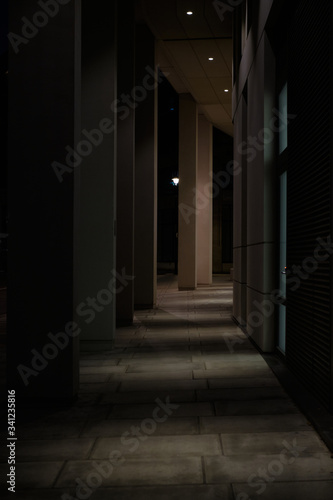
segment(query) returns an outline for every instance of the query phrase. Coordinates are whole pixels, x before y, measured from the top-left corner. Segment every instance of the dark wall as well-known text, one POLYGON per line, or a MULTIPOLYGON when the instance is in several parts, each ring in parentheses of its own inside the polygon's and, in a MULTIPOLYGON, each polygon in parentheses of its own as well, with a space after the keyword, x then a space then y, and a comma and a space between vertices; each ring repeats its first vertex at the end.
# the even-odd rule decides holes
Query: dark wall
POLYGON ((332 259, 323 248, 319 255, 327 255, 326 260, 318 261, 316 251, 319 238, 327 242, 332 233, 332 83, 332 2, 325 0, 318 5, 308 0, 303 0, 297 3, 291 18, 290 27, 288 77, 288 112, 297 116, 289 125, 288 168, 288 271, 299 265, 304 277, 297 288, 294 281, 287 293, 287 340, 286 353, 288 366, 296 373, 327 407, 332 407, 332 326, 331 312, 332 308, 332 259))

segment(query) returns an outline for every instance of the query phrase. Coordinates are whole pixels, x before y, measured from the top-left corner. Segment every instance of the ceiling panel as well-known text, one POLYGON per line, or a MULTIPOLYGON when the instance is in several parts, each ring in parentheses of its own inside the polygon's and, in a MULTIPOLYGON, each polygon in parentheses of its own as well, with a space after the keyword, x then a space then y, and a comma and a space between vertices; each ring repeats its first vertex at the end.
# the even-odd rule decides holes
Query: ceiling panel
POLYGON ((218 105, 203 105, 204 110, 211 116, 214 122, 221 122, 221 123, 230 121, 230 118, 228 114, 224 108, 221 104, 216 104, 218 105))
POLYGON ((223 108, 219 110, 217 106, 208 106, 202 104, 201 109, 207 118, 213 125, 229 135, 233 136, 233 125, 231 120, 226 112, 223 108), (223 116, 228 117, 223 120, 223 116))
POLYGON ((231 120, 232 120, 232 102, 224 104, 223 105, 231 120))
POLYGON ((209 77, 227 77, 231 75, 228 67, 215 41, 216 40, 205 40, 195 41, 191 40, 191 44, 208 78, 209 77), (212 57, 215 59, 213 61, 209 61, 208 57, 212 57))
POLYGON ((172 58, 179 67, 186 77, 191 78, 202 78, 206 76, 202 67, 189 41, 174 41, 172 42, 165 42, 165 46, 172 58))
POLYGON ((213 88, 219 99, 222 104, 227 103, 231 103, 232 101, 232 82, 231 77, 226 77, 228 78, 210 78, 210 82, 213 88), (228 94, 227 92, 226 94, 225 89, 229 90, 228 94))
POLYGON ((170 68, 166 68, 166 73, 165 73, 163 68, 162 70, 163 72, 172 86, 179 94, 182 93, 188 93, 189 91, 188 86, 184 84, 183 80, 179 77, 179 75, 174 72, 170 72, 170 68))
POLYGON ((145 16, 148 25, 157 39, 186 39, 187 37, 183 27, 178 18, 177 13, 177 0, 169 0, 165 1, 157 0, 144 0, 141 2, 142 6, 142 10, 145 16))
POLYGON ((212 86, 207 78, 195 78, 193 79, 187 79, 191 90, 191 92, 196 101, 202 104, 220 104, 218 97, 214 91, 212 86))
POLYGON ((217 11, 214 6, 214 2, 211 0, 205 0, 205 17, 209 25, 212 32, 215 37, 232 37, 232 12, 226 11, 223 15, 223 21, 221 15, 219 16, 217 11))
POLYGON ((177 15, 180 22, 184 28, 184 30, 189 38, 209 38, 213 36, 212 32, 207 21, 206 20, 204 15, 205 7, 204 1, 200 0, 178 0, 177 5, 177 15), (191 16, 187 15, 187 11, 191 11, 194 13, 191 16))
POLYGON ((232 86, 232 39, 227 37, 231 37, 231 17, 225 16, 223 23, 214 8, 212 0, 141 0, 142 8, 146 22, 157 39, 157 61, 160 68, 166 75, 173 88, 179 93, 190 93, 199 105, 209 121, 229 135, 233 135, 233 127, 231 118, 232 86), (194 12, 191 17, 185 13, 190 10, 194 12), (213 57, 214 61, 209 61, 208 57, 213 57), (231 92, 223 92, 227 87, 231 92))
POLYGON ((231 75, 232 73, 233 57, 233 43, 232 39, 226 39, 220 40, 222 39, 217 39, 216 42, 217 46, 218 46, 221 53, 230 72, 231 75))

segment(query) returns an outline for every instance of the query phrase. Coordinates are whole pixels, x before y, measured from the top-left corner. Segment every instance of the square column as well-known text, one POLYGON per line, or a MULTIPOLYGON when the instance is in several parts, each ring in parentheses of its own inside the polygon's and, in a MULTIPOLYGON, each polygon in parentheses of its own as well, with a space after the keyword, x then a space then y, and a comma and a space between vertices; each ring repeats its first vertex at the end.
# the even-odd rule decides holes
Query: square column
POLYGON ((199 115, 198 120, 198 160, 197 183, 197 279, 197 283, 203 285, 211 285, 212 281, 213 231, 213 194, 212 190, 213 176, 213 127, 211 123, 207 121, 204 115, 199 115))
MULTIPOLYGON (((132 106, 128 106, 126 112, 122 111, 118 114, 117 147, 117 271, 120 275, 124 273, 129 276, 134 276, 134 204, 135 200, 134 191, 135 161, 135 95, 132 99, 132 106)), ((118 55, 118 77, 117 81, 118 87, 117 94, 120 107, 128 95, 132 94, 135 87, 135 17, 134 0, 125 1, 118 0, 117 6, 118 26, 117 51, 118 55)), ((128 325, 133 323, 134 309, 134 280, 129 280, 127 284, 116 297, 116 321, 118 325, 128 325)))
POLYGON ((155 61, 155 39, 146 25, 137 25, 136 32, 136 86, 132 93, 136 101, 135 130, 136 137, 135 144, 135 270, 134 294, 136 308, 152 308, 156 301, 157 269, 157 113, 158 105, 157 98, 158 76, 155 61))
POLYGON ((115 187, 117 122, 115 114, 116 90, 116 6, 114 1, 103 4, 103 13, 89 0, 82 0, 82 99, 81 103, 82 129, 80 147, 82 162, 78 166, 80 207, 78 224, 79 228, 79 240, 77 278, 79 285, 75 311, 82 330, 80 338, 82 348, 95 350, 111 348, 114 342, 115 328, 115 306, 116 296, 121 288, 116 281, 115 248, 115 234, 116 200, 115 187))
POLYGON ((81 326, 72 322, 77 287, 74 257, 77 249, 78 185, 77 171, 66 161, 67 152, 66 148, 78 143, 80 136, 81 1, 62 2, 56 15, 51 19, 39 8, 35 0, 10 1, 9 25, 11 34, 21 34, 23 17, 30 23, 23 31, 28 36, 15 45, 15 38, 11 37, 9 57, 9 219, 7 367, 8 388, 16 390, 18 404, 25 401, 38 405, 56 404, 62 401, 70 401, 78 393, 79 371, 79 338, 81 326))
POLYGON ((197 176, 198 146, 198 120, 197 105, 190 94, 181 94, 179 98, 179 209, 179 221, 178 252, 178 284, 179 290, 192 290, 196 288, 197 284, 197 213, 196 206, 197 202, 196 198, 197 176))

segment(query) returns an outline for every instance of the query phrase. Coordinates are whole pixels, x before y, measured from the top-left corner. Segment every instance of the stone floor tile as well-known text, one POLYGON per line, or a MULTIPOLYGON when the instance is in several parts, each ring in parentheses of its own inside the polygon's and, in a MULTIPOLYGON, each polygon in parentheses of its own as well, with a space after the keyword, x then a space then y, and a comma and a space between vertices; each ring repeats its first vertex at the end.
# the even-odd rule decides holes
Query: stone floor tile
POLYGON ((261 377, 259 376, 268 377, 274 377, 274 375, 269 368, 264 366, 252 368, 247 366, 237 366, 230 365, 219 369, 207 370, 193 370, 193 375, 195 379, 199 379, 204 378, 208 379, 221 378, 228 378, 251 377, 261 377))
MULTIPOLYGON (((65 463, 61 462, 36 462, 30 461, 32 462, 16 462, 16 488, 19 490, 29 488, 52 488, 60 471, 65 463)), ((0 464, 0 473, 2 477, 5 477, 8 472, 8 463, 0 464)), ((15 498, 17 496, 11 493, 11 498, 15 498)))
MULTIPOLYGON (((94 383, 96 384, 88 383, 81 383, 80 386, 80 392, 83 393, 92 393, 96 394, 105 393, 112 393, 116 391, 119 386, 119 382, 115 381, 111 382, 101 383, 94 383)), ((109 380, 109 375, 108 378, 109 380)))
MULTIPOLYGON (((137 312, 134 327, 116 329, 116 348, 108 351, 82 352, 80 395, 71 408, 40 411, 37 417, 33 410, 21 412, 18 433, 20 448, 17 456, 24 462, 24 474, 17 500, 60 499, 65 491, 76 497, 76 478, 86 481, 112 450, 122 450, 124 462, 115 466, 112 472, 89 497, 90 500, 147 500, 186 499, 205 500, 220 498, 227 500, 252 500, 258 497, 269 500, 327 500, 332 498, 332 460, 326 448, 312 427, 290 401, 271 370, 249 340, 231 319, 232 309, 232 283, 223 277, 214 277, 214 286, 179 293, 176 279, 164 276, 159 278, 157 304, 159 308, 137 312), (298 445, 296 461, 279 470, 279 461, 284 446, 291 448, 298 445), (266 470, 273 472, 273 483, 249 484, 248 479, 266 470), (162 406, 169 400, 177 407, 158 410, 158 417, 167 416, 166 422, 157 422, 153 415, 159 397, 162 406), (263 484, 268 487, 260 496, 257 491, 263 484)), ((111 464, 105 460, 104 467, 110 469, 111 464)))
POLYGON ((80 374, 86 375, 93 374, 113 374, 122 373, 126 371, 126 366, 85 366, 80 368, 80 374))
POLYGON ((119 363, 120 359, 118 358, 114 358, 116 359, 81 359, 80 362, 80 367, 92 367, 111 366, 115 366, 119 363))
POLYGON ((328 500, 332 500, 333 484, 331 481, 300 481, 280 482, 279 477, 276 482, 268 483, 264 483, 261 487, 247 484, 233 484, 234 495, 236 500, 260 500, 328 500))
POLYGON ((245 455, 214 457, 204 457, 206 480, 208 484, 225 482, 228 483, 255 481, 255 477, 263 470, 270 476, 279 477, 280 481, 328 480, 332 478, 333 470, 333 461, 329 454, 314 454, 311 456, 298 457, 293 463, 284 465, 281 461, 280 454, 275 454, 271 455, 245 455))
MULTIPOLYGON (((232 490, 230 485, 207 485, 185 486, 174 486, 164 485, 166 486, 146 487, 135 488, 135 494, 132 488, 119 488, 99 489, 91 496, 91 500, 129 500, 135 498, 135 500, 145 500, 149 499, 154 500, 214 500, 218 499, 223 500, 234 500, 232 490)), ((35 500, 35 499, 27 497, 21 500, 35 500)))
POLYGON ((170 391, 179 390, 181 391, 207 389, 208 385, 207 381, 203 379, 197 380, 168 379, 166 380, 140 380, 122 381, 120 384, 119 392, 132 391, 146 391, 153 390, 170 391))
POLYGON ((130 346, 126 348, 126 351, 130 353, 141 355, 141 354, 154 355, 163 357, 163 353, 166 352, 167 355, 172 352, 179 353, 179 352, 188 353, 189 351, 189 347, 188 343, 178 344, 175 345, 167 341, 167 337, 158 343, 150 344, 148 343, 139 347, 132 347, 130 346))
MULTIPOLYGON (((52 440, 46 439, 22 440, 18 442, 16 453, 17 457, 17 461, 21 462, 30 461, 35 461, 48 462, 61 461, 73 459, 78 460, 83 460, 88 458, 93 446, 95 439, 56 439, 52 440)), ((7 454, 4 448, 0 453, 0 457, 4 458, 7 454)))
POLYGON ((204 368, 204 364, 202 363, 181 362, 175 363, 161 363, 161 361, 152 364, 142 363, 130 363, 127 370, 127 373, 157 372, 171 372, 185 370, 196 370, 204 368))
POLYGON ((102 383, 106 382, 109 378, 109 374, 91 374, 87 375, 80 375, 80 384, 95 384, 102 383))
MULTIPOLYGON (((221 342, 210 342, 200 341, 200 346, 202 354, 217 353, 229 353, 234 354, 232 353, 252 352, 254 348, 252 344, 248 341, 246 341, 241 344, 232 344, 227 342, 224 338, 221 342)), ((189 350, 193 351, 197 350, 197 346, 191 346, 189 350)))
MULTIPOLYGON (((154 347, 158 346, 159 348, 164 345, 170 348, 170 347, 179 349, 181 344, 182 345, 187 345, 190 343, 189 339, 189 335, 187 341, 187 337, 182 338, 176 337, 172 337, 168 335, 169 336, 161 337, 163 338, 158 338, 142 339, 142 340, 139 345, 143 347, 145 347, 149 346, 154 347)), ((132 342, 130 342, 130 346, 134 346, 132 342)), ((196 340, 200 343, 200 339, 193 339, 196 340)))
POLYGON ((184 370, 180 371, 169 372, 171 371, 159 372, 154 371, 149 372, 145 372, 139 373, 141 372, 124 373, 112 374, 111 377, 112 380, 120 380, 124 382, 131 381, 136 381, 149 380, 153 381, 160 380, 183 380, 188 379, 192 380, 192 370, 184 370))
POLYGON ((114 405, 109 415, 109 418, 150 418, 157 407, 161 407, 160 414, 168 412, 174 417, 210 416, 214 414, 212 404, 204 402, 182 403, 172 403, 171 400, 172 408, 164 410, 164 406, 167 401, 166 398, 154 404, 118 405, 114 405))
MULTIPOLYGON (((192 354, 188 351, 179 351, 179 352, 171 350, 170 352, 166 351, 160 352, 159 350, 154 352, 138 352, 133 355, 133 362, 145 362, 151 364, 152 359, 153 360, 160 363, 162 359, 165 363, 177 363, 178 361, 187 362, 193 362, 192 358, 192 354)), ((121 364, 123 363, 123 359, 120 363, 121 364)), ((200 360, 198 362, 202 363, 200 360)))
POLYGON ((83 422, 88 419, 106 418, 109 411, 107 407, 93 405, 91 406, 87 405, 82 407, 78 406, 74 406, 69 409, 60 410, 53 413, 47 418, 47 423, 56 423, 60 424, 64 422, 69 423, 73 421, 74 423, 79 422, 83 422))
POLYGON ((237 433, 250 433, 273 432, 307 431, 312 428, 303 415, 299 414, 288 414, 286 415, 255 415, 224 417, 204 417, 200 419, 200 425, 201 433, 205 434, 228 433, 232 434, 237 433))
MULTIPOLYGON (((47 489, 43 488, 39 489, 30 489, 24 488, 24 490, 18 489, 16 491, 15 496, 11 494, 11 496, 6 497, 2 497, 3 500, 9 498, 7 499, 13 498, 16 500, 61 500, 63 494, 67 493, 71 499, 71 497, 75 498, 76 495, 75 490, 65 489, 47 489)), ((94 500, 93 495, 89 499, 94 500)))
MULTIPOLYGON (((106 420, 88 421, 81 435, 83 437, 97 437, 101 436, 106 437, 116 437, 120 438, 124 433, 129 432, 133 426, 141 428, 143 421, 142 419, 110 419, 106 420)), ((154 435, 168 436, 172 435, 176 436, 189 435, 194 435, 199 433, 199 419, 195 417, 174 418, 170 417, 164 422, 158 423, 154 435)))
POLYGON ((228 401, 237 400, 241 401, 273 399, 279 398, 284 399, 288 397, 281 387, 244 387, 235 387, 231 388, 211 389, 207 390, 197 391, 197 397, 198 401, 216 401, 217 405, 221 401, 228 401))
MULTIPOLYGON (((163 340, 166 336, 167 335, 163 332, 157 333, 153 333, 147 332, 144 337, 143 341, 149 342, 153 340, 155 341, 159 341, 163 340)), ((168 334, 168 338, 171 342, 173 339, 177 341, 181 340, 186 341, 189 339, 190 335, 186 332, 178 333, 171 332, 168 334)), ((197 336, 193 336, 197 338, 199 337, 197 336)))
MULTIPOLYGON (((111 450, 117 450, 124 456, 138 456, 142 458, 155 457, 159 457, 202 456, 221 456, 222 452, 220 440, 218 435, 198 435, 168 436, 164 437, 151 435, 141 431, 139 437, 135 437, 134 433, 129 430, 128 435, 124 436, 119 441, 119 438, 98 438, 93 451, 90 457, 92 459, 108 459, 111 450)), ((146 427, 149 433, 155 428, 150 425, 146 427)))
POLYGON ((309 430, 310 431, 292 432, 247 433, 239 434, 221 434, 224 455, 231 455, 258 454, 279 454, 285 447, 285 443, 288 443, 290 447, 297 446, 297 452, 301 455, 307 455, 313 453, 328 453, 328 449, 318 436, 316 432, 309 430))
POLYGON ((103 395, 101 402, 103 404, 107 403, 118 404, 131 404, 150 403, 154 403, 158 397, 164 401, 168 396, 171 402, 188 402, 195 401, 196 397, 194 390, 184 390, 164 391, 155 389, 155 391, 145 391, 119 392, 115 393, 109 392, 103 395))
MULTIPOLYGON (((113 469, 112 473, 102 480, 103 487, 112 486, 168 485, 195 484, 203 484, 203 475, 201 458, 196 458, 188 457, 184 458, 156 459, 141 459, 125 458, 121 457, 119 462, 113 469)), ((84 483, 90 472, 96 471, 92 462, 86 461, 71 461, 66 464, 58 479, 56 486, 59 488, 75 485, 76 478, 81 478, 84 483)), ((98 464, 103 467, 111 467, 110 461, 103 461, 98 464)))
POLYGON ((192 362, 206 363, 216 363, 218 366, 206 367, 210 369, 219 368, 225 364, 236 363, 236 364, 241 363, 245 365, 249 363, 256 362, 265 362, 260 354, 255 351, 246 351, 242 353, 232 353, 228 352, 224 353, 218 352, 219 353, 212 352, 199 355, 192 355, 192 362))
POLYGON ((251 361, 243 361, 239 358, 234 360, 230 360, 230 358, 227 360, 222 360, 219 362, 205 362, 205 368, 208 370, 219 370, 221 369, 226 371, 230 369, 234 370, 234 369, 246 372, 247 373, 256 373, 257 370, 269 370, 271 373, 271 370, 263 359, 258 359, 251 361))
POLYGON ((84 426, 85 418, 80 422, 73 422, 65 421, 66 423, 64 426, 64 420, 59 420, 58 422, 42 421, 37 421, 29 422, 23 425, 19 425, 17 429, 17 435, 19 440, 44 439, 73 439, 78 438, 84 426))
POLYGON ((293 402, 288 399, 256 399, 258 400, 226 401, 215 401, 216 415, 226 415, 224 416, 233 415, 263 415, 276 414, 299 413, 299 411, 293 402))
POLYGON ((107 360, 118 359, 122 357, 126 356, 126 352, 125 348, 115 348, 111 351, 107 351, 91 352, 89 351, 80 353, 80 359, 83 360, 107 360))
POLYGON ((237 388, 272 387, 277 387, 281 388, 279 381, 274 377, 270 377, 266 378, 262 377, 258 378, 253 377, 247 378, 243 377, 241 378, 214 379, 209 380, 209 388, 213 390, 214 389, 233 388, 237 388))

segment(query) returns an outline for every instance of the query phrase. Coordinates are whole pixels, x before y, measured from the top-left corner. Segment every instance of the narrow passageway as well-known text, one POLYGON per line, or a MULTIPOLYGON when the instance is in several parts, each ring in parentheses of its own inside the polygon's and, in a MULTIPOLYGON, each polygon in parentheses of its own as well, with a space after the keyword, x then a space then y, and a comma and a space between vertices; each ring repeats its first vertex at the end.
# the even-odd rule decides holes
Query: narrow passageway
POLYGON ((118 329, 116 349, 111 352, 82 354, 81 364, 81 389, 79 401, 70 409, 45 413, 20 425, 20 444, 18 448, 20 487, 18 498, 27 499, 81 498, 127 500, 210 499, 241 500, 259 498, 273 500, 315 499, 328 500, 332 498, 332 460, 327 448, 281 387, 266 362, 232 320, 232 282, 225 278, 214 278, 213 287, 200 287, 194 291, 178 291, 175 276, 159 276, 157 309, 136 312, 134 326, 118 329))

